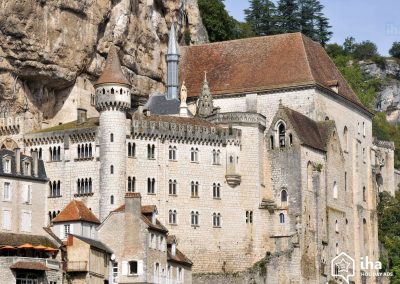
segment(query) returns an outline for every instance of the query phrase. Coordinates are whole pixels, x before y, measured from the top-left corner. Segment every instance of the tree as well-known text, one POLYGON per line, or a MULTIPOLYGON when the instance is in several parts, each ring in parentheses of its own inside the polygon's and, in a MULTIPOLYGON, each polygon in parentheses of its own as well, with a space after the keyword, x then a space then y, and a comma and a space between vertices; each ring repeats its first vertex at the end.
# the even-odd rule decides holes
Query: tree
POLYGON ((199 0, 198 3, 201 16, 204 25, 208 33, 209 39, 212 42, 229 40, 235 38, 234 29, 235 31, 235 21, 229 14, 226 10, 224 5, 223 0, 199 0))
POLYGON ((331 58, 337 58, 339 56, 344 56, 345 54, 343 47, 336 43, 332 44, 328 44, 325 49, 326 49, 326 51, 331 58))
POLYGON ((316 22, 317 20, 317 32, 315 40, 321 43, 322 46, 325 46, 332 36, 333 33, 329 30, 331 27, 329 24, 329 20, 321 14, 317 17, 316 22))
POLYGON ((374 57, 379 55, 378 52, 377 45, 372 42, 368 40, 355 45, 355 47, 353 53, 354 58, 360 60, 370 59, 374 57))
POLYGON ((390 55, 396 58, 399 58, 400 60, 400 42, 394 42, 389 52, 390 55))
POLYGON ((278 28, 280 33, 287 33, 296 32, 300 30, 300 26, 297 0, 280 0, 279 2, 278 0, 277 15, 277 22, 278 28))
POLYGON ((262 36, 267 35, 276 34, 276 9, 275 5, 272 1, 268 0, 250 0, 250 7, 244 11, 246 16, 245 18, 247 23, 251 26, 255 34, 262 36))
POLYGON ((349 55, 349 54, 353 54, 355 47, 355 38, 353 37, 347 37, 343 45, 344 52, 349 55))

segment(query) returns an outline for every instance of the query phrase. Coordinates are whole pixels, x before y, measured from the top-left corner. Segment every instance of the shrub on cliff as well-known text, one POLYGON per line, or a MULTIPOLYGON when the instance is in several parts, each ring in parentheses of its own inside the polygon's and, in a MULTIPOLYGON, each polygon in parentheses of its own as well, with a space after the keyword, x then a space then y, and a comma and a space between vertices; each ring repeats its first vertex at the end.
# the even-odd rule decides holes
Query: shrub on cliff
POLYGON ((391 49, 390 48, 389 54, 394 57, 400 59, 400 42, 394 42, 391 49))

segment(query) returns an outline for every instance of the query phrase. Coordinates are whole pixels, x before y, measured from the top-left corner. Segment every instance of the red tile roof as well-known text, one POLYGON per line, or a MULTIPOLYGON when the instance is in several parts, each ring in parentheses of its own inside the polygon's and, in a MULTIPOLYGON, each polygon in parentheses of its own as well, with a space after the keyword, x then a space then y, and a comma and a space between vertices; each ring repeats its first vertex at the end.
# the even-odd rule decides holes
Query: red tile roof
POLYGON ((130 83, 126 78, 122 72, 121 66, 117 51, 114 45, 112 45, 109 50, 105 66, 103 70, 102 74, 95 84, 95 86, 98 85, 103 84, 114 83, 126 85, 130 85, 130 83))
POLYGON ((83 221, 90 222, 98 224, 100 224, 100 222, 98 218, 93 214, 91 210, 89 210, 83 202, 76 200, 72 200, 61 212, 60 214, 55 217, 52 221, 52 223, 66 222, 73 221, 83 221))
POLYGON ((33 262, 23 261, 19 261, 10 266, 10 269, 14 269, 29 270, 46 271, 50 270, 47 266, 40 262, 33 262))
POLYGON ((335 81, 339 84, 339 91, 338 96, 343 97, 357 105, 363 107, 360 101, 327 54, 321 45, 313 41, 300 33, 278 35, 244 39, 194 46, 182 47, 182 58, 180 66, 181 78, 185 82, 188 89, 188 96, 195 97, 199 96, 204 76, 204 71, 207 71, 207 78, 213 95, 220 95, 240 93, 259 92, 276 89, 309 85, 319 85, 329 89, 335 81))
POLYGON ((181 251, 176 248, 176 252, 174 257, 174 255, 172 255, 171 248, 168 248, 168 252, 167 257, 168 257, 168 261, 172 261, 189 266, 192 266, 193 264, 191 260, 184 255, 181 251))

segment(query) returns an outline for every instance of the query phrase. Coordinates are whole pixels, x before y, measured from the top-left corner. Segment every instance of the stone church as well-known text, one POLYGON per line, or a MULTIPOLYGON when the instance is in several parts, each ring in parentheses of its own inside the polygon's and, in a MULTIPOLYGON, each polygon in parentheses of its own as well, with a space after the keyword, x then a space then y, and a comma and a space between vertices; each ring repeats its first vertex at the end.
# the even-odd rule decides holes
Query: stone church
MULTIPOLYGON (((219 283, 211 277, 243 271, 254 266, 259 267, 268 283, 325 283, 332 280, 331 260, 343 251, 357 260, 367 255, 371 260, 379 260, 376 206, 378 192, 385 191, 394 192, 393 143, 375 140, 372 135, 372 113, 366 109, 320 45, 299 33, 287 34, 191 46, 179 47, 175 30, 172 25, 166 58, 168 71, 165 94, 149 94, 148 99, 131 95, 132 85, 124 75, 117 47, 110 46, 107 60, 101 76, 93 86, 66 100, 63 107, 47 126, 37 127, 24 115, 2 119, 0 131, 3 148, 13 149, 18 146, 25 153, 37 151, 49 177, 47 202, 49 223, 73 199, 82 201, 101 221, 122 205, 127 192, 140 192, 143 204, 157 205, 158 218, 177 239, 180 247, 193 262, 193 273, 209 277, 204 283, 219 283)), ((354 282, 362 283, 360 263, 356 261, 354 282)), ((367 283, 375 283, 376 279, 366 278, 367 283)), ((109 232, 117 237, 119 232, 109 232)))

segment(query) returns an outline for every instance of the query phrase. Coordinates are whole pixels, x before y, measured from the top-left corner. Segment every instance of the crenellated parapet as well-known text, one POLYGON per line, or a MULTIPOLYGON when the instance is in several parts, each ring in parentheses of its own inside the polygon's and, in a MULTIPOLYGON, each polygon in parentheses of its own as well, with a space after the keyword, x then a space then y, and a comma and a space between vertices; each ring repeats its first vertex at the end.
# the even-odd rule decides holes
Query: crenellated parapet
POLYGON ((20 130, 20 126, 22 125, 23 121, 23 117, 19 116, 14 117, 0 118, 0 134, 1 136, 6 135, 12 135, 19 134, 20 130))
POLYGON ((73 143, 91 142, 96 140, 96 134, 97 128, 91 128, 87 129, 72 130, 61 132, 52 132, 36 133, 28 134, 24 136, 24 141, 25 145, 30 147, 32 146, 45 145, 65 143, 66 139, 73 143))
POLYGON ((241 131, 237 129, 231 129, 219 127, 210 123, 194 118, 165 117, 157 116, 153 117, 137 116, 132 121, 132 135, 140 137, 155 137, 174 140, 182 140, 201 143, 217 143, 233 145, 240 145, 241 137, 241 131))

